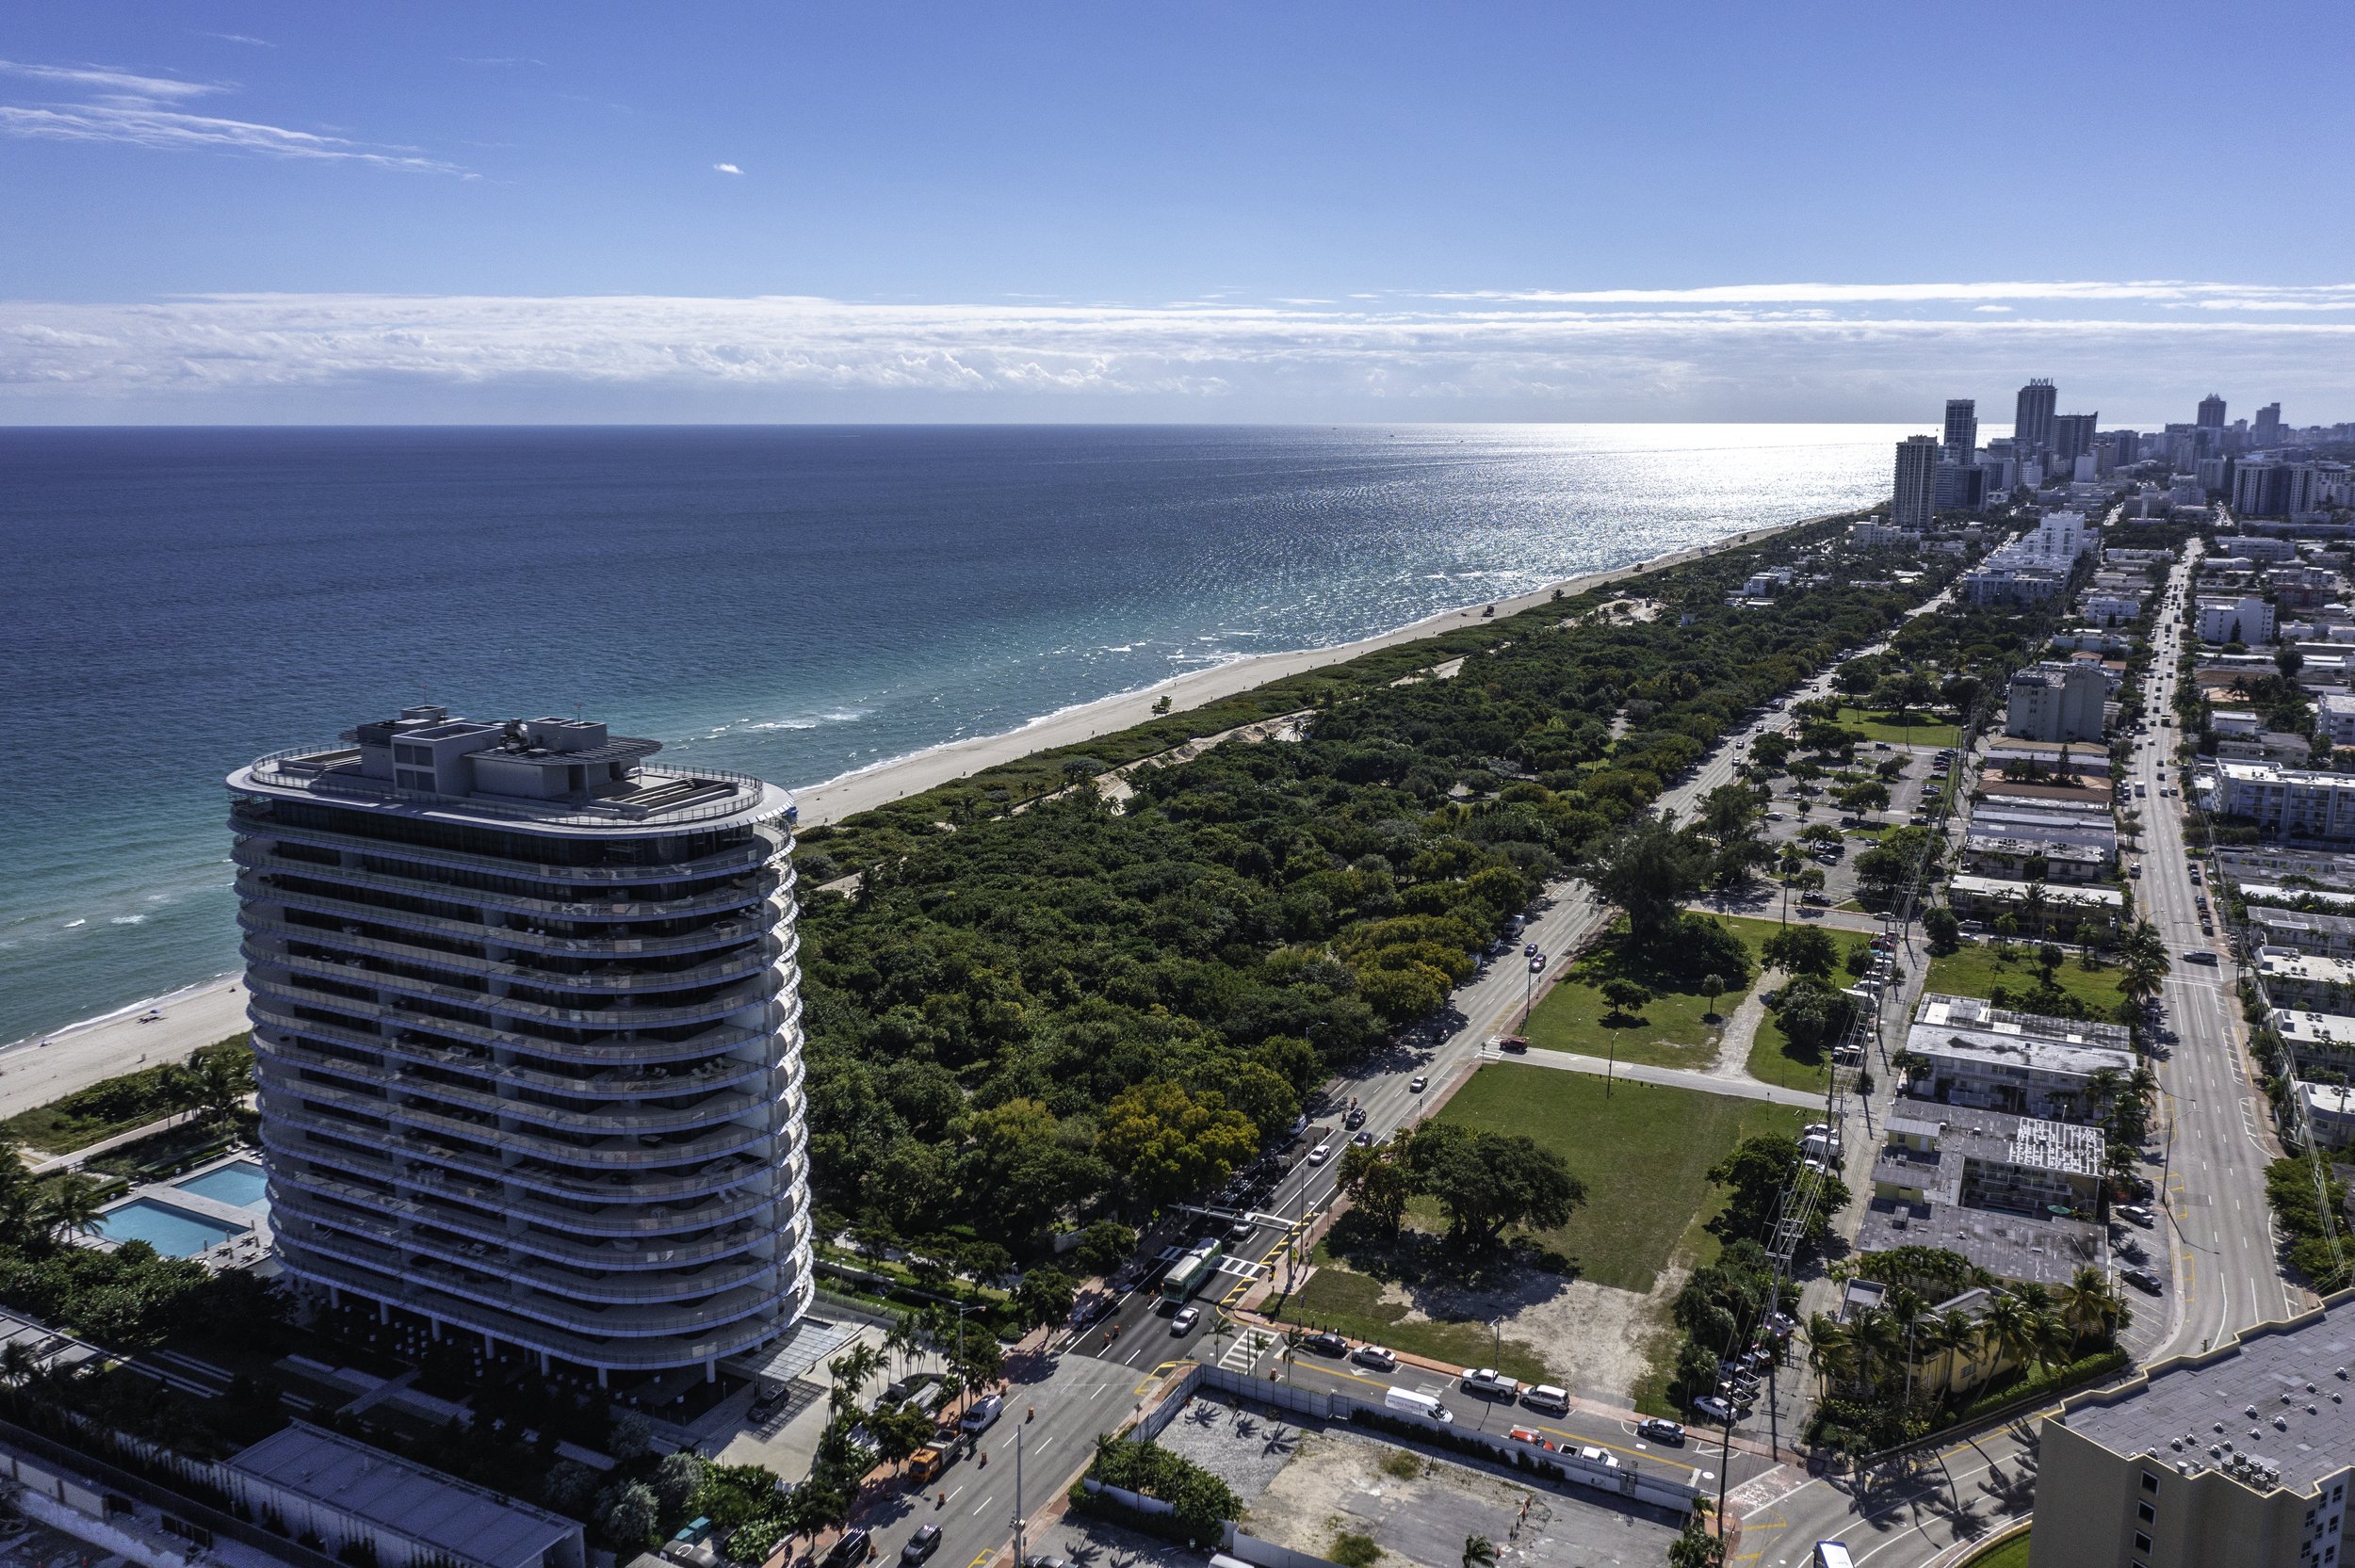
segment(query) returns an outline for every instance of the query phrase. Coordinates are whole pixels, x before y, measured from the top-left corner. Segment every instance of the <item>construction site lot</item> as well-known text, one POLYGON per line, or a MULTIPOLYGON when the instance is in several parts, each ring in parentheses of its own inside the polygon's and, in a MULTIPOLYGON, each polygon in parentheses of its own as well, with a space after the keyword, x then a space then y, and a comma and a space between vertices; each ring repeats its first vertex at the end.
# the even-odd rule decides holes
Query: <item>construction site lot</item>
POLYGON ((1410 1442, 1197 1395, 1161 1433, 1160 1444, 1220 1476, 1245 1505, 1239 1528, 1259 1539, 1330 1560, 1363 1555, 1362 1537, 1380 1553, 1374 1563, 1461 1568, 1469 1538, 1485 1536, 1497 1549, 1499 1565, 1545 1564, 1552 1568, 1598 1568, 1663 1562, 1683 1522, 1666 1511, 1581 1487, 1518 1479, 1512 1471, 1427 1450, 1410 1442))

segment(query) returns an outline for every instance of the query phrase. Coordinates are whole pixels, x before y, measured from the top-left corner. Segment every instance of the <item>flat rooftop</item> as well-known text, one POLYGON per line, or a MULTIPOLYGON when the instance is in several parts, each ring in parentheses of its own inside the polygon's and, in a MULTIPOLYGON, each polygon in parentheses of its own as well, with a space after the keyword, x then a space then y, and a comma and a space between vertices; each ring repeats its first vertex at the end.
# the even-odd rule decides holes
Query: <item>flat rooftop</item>
POLYGON ((2076 1432, 2122 1456, 2150 1455, 2163 1464, 2219 1471, 2262 1493, 2276 1485, 2301 1495, 2355 1466, 2355 1294, 2343 1292, 2324 1307, 2285 1323, 2261 1325, 2204 1355, 2164 1362, 2132 1384, 2072 1398, 2056 1419, 2076 1432), (2267 1469, 2253 1478, 2234 1456, 2252 1456, 2267 1469))
POLYGON ((2268 946, 2258 950, 2258 971, 2266 980, 2282 980, 2324 987, 2355 987, 2355 964, 2325 957, 2308 955, 2293 949, 2268 946))
MULTIPOLYGON (((2090 884, 2045 883, 2043 888, 2046 904, 2055 907, 2094 908, 2122 910, 2124 897, 2118 889, 2090 884)), ((2023 881, 1958 873, 1949 879, 1949 888, 1965 894, 2025 903, 2029 883, 2023 881)))
POLYGON ((1867 1254, 1912 1245, 1941 1248, 1957 1253, 2005 1280, 2055 1286, 2067 1285, 2080 1265, 2104 1266, 2107 1233, 2092 1222, 2049 1216, 2033 1217, 1938 1202, 1917 1204, 1876 1200, 1865 1210, 1856 1242, 1856 1251, 1867 1254))
POLYGON ((1995 1007, 1986 999, 1925 992, 1918 1003, 1915 1016, 1917 1024, 1990 1029, 2002 1034, 2020 1035, 2070 1043, 2082 1043, 2132 1052, 2132 1032, 2126 1026, 2095 1021, 2074 1020, 1995 1007))
POLYGON ((456 1560, 537 1568, 550 1550, 579 1539, 580 1527, 570 1520, 411 1463, 365 1444, 298 1421, 228 1460, 228 1466, 447 1553, 456 1560))

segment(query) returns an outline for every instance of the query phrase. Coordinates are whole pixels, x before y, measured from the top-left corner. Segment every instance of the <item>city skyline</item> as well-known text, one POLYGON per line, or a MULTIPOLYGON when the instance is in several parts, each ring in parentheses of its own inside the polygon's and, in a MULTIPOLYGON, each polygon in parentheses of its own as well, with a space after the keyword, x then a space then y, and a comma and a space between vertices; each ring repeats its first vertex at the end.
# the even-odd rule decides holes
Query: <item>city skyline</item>
POLYGON ((1903 81, 1877 66, 1946 40, 1940 19, 1832 6, 1800 25, 1729 13, 1697 38, 1665 21, 1512 7, 1437 26, 1412 8, 1119 18, 1042 5, 982 19, 947 11, 831 16, 721 8, 653 32, 615 7, 548 17, 423 8, 398 24, 241 3, 205 9, 28 8, 0 24, 0 162, 27 222, 0 281, 0 422, 1898 420, 1966 392, 1997 417, 2022 367, 2106 391, 2113 419, 2154 425, 2210 389, 2325 421, 2355 414, 2355 284, 2342 264, 2348 222, 2329 206, 2290 238, 2151 218, 2145 203, 2060 192, 2066 224, 1907 222, 1910 171, 1966 138, 1995 167, 2036 167, 2056 144, 2121 146, 2175 189, 2225 191, 2246 178, 2247 146, 2329 145, 2339 130, 2323 64, 2348 19, 2315 5, 2276 13, 2311 43, 2284 61, 2255 27, 2202 45, 2211 68, 2263 50, 2278 83, 2260 114, 2228 99, 2192 125, 2140 115, 2140 83, 2182 64, 2181 31, 2150 7, 2103 35, 2103 70, 2025 48, 2000 73, 1903 81))

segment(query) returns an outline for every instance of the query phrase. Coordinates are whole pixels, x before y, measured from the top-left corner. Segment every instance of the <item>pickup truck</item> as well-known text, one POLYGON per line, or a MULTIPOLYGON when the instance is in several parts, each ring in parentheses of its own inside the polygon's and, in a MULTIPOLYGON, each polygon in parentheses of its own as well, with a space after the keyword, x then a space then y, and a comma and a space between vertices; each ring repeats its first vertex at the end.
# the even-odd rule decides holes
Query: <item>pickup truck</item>
POLYGON ((1503 1400, 1517 1400, 1522 1388, 1518 1381, 1492 1368, 1475 1368, 1464 1373, 1460 1382, 1466 1391, 1486 1398, 1503 1400))

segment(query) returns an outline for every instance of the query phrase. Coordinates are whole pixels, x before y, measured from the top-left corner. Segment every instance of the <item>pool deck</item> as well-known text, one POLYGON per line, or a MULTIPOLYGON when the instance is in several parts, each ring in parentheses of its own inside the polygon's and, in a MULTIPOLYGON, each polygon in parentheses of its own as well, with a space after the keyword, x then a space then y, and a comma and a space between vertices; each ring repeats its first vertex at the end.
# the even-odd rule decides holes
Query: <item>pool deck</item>
MULTIPOLYGON (((143 1199, 232 1229, 240 1234, 189 1256, 214 1269, 247 1267, 269 1257, 275 1239, 267 1213, 236 1205, 185 1190, 171 1182, 186 1182, 235 1162, 255 1163, 252 1155, 239 1153, 182 1173, 168 1182, 137 1184, 120 1200, 108 1204, 101 1216, 143 1199)), ((75 1239, 99 1250, 113 1250, 121 1242, 86 1232, 75 1239)))

